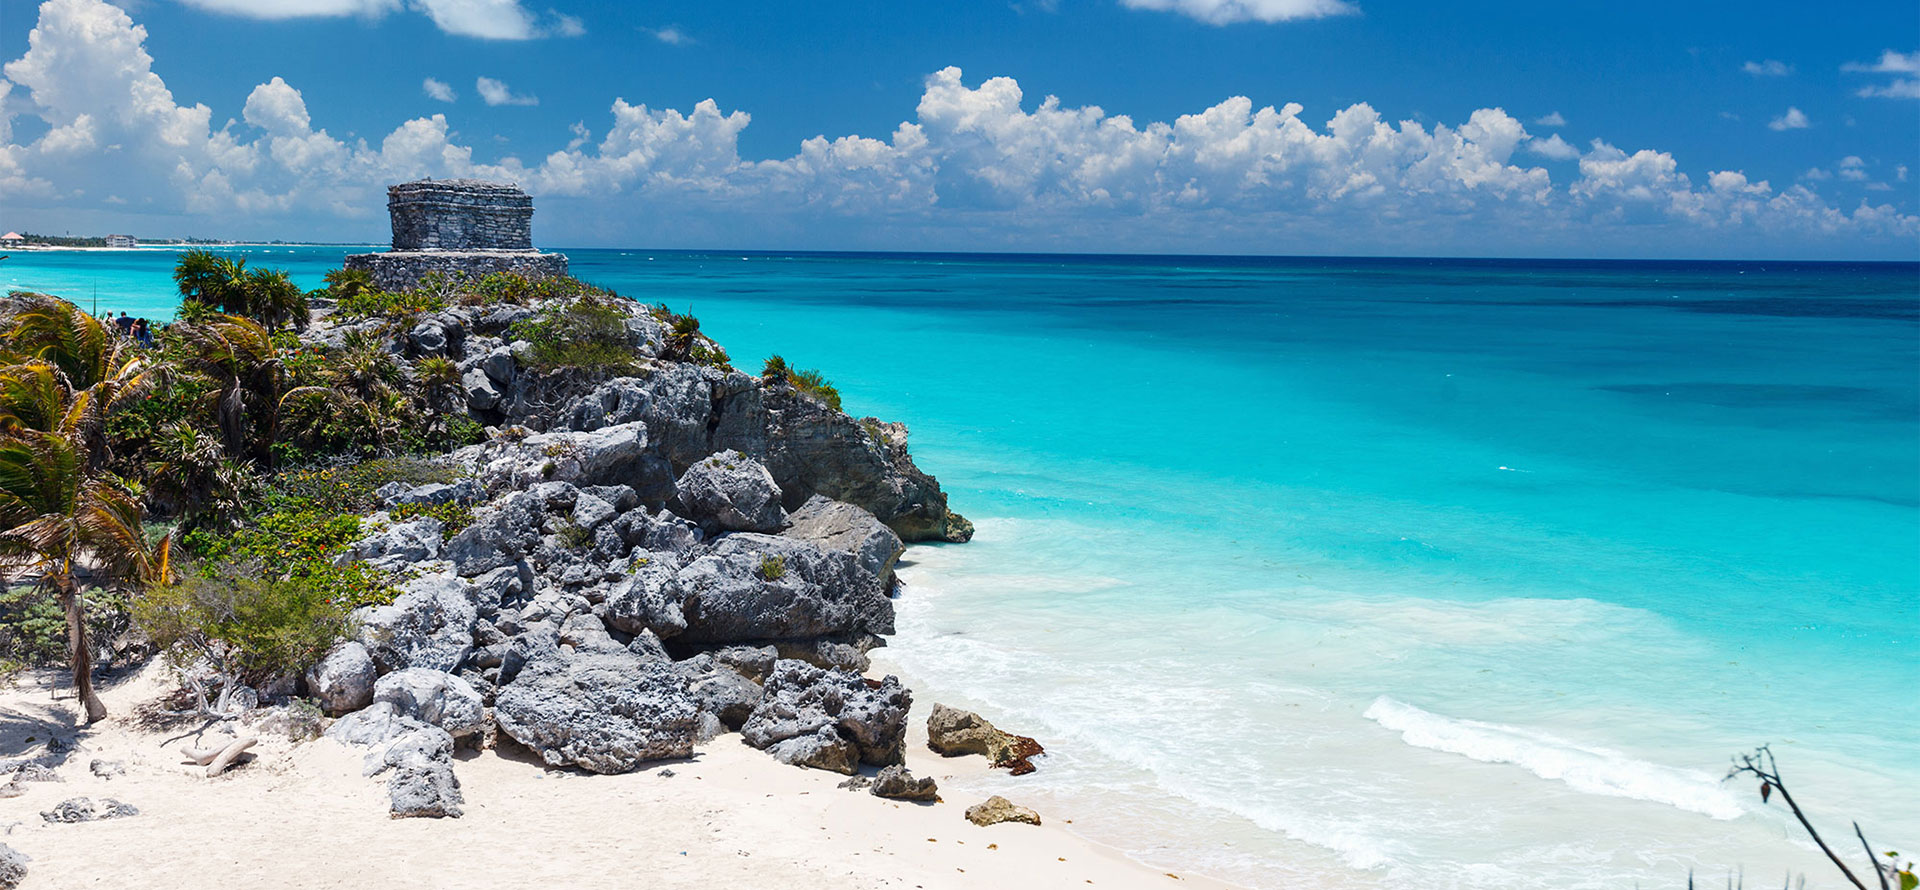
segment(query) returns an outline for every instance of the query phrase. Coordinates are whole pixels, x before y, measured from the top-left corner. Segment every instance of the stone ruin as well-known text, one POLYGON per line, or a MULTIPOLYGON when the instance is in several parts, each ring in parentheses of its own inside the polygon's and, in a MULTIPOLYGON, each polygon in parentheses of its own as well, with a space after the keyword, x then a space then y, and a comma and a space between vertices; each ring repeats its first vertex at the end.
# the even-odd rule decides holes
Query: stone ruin
POLYGON ((389 291, 413 288, 429 273, 480 275, 508 271, 531 279, 564 276, 568 271, 568 259, 562 254, 542 253, 531 246, 532 199, 517 186, 469 179, 436 180, 426 179, 388 187, 392 234, 391 251, 346 256, 345 268, 369 270, 377 287, 389 291))

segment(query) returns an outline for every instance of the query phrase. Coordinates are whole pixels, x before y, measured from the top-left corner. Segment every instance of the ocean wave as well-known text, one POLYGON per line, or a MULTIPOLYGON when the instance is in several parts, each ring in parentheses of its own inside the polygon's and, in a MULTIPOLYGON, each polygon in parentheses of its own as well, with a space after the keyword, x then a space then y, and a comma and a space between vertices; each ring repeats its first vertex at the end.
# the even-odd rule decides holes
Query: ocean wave
POLYGON ((1732 796, 1711 775, 1695 770, 1674 768, 1639 760, 1609 749, 1586 746, 1534 730, 1500 724, 1444 717, 1382 695, 1362 715, 1399 734, 1408 745, 1456 754, 1481 762, 1511 764, 1584 793, 1627 798, 1660 803, 1720 820, 1733 820, 1745 812, 1732 796))

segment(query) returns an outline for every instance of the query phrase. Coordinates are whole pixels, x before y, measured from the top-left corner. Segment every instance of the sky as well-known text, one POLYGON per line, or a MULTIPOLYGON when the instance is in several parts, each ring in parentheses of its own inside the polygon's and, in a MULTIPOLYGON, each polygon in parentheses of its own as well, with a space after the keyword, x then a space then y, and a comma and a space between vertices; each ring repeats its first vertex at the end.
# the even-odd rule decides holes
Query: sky
POLYGON ((1415 2, 1411 0, 1015 0, 1011 2, 587 3, 565 0, 0 0, 0 228, 40 232, 375 242, 387 239, 384 186, 424 176, 515 181, 536 197, 535 242, 556 247, 1414 255, 1920 259, 1920 4, 1849 2, 1843 15, 1809 2, 1415 2))

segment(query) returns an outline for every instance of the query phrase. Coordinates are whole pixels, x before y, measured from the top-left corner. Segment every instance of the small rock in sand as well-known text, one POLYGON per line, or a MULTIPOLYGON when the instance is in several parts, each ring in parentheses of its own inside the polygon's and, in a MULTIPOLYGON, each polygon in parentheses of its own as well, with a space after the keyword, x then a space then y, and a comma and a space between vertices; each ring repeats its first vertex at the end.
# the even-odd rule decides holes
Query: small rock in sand
POLYGON ((126 769, 123 761, 114 761, 99 759, 93 759, 89 765, 90 772, 95 776, 104 779, 108 779, 125 775, 126 769))
POLYGON ((944 756, 951 757, 969 754, 981 754, 987 757, 993 766, 1008 768, 1011 775, 1023 775, 1036 770, 1029 758, 1045 751, 1033 738, 1011 734, 999 729, 978 714, 936 703, 927 723, 929 748, 944 756))
POLYGON ((30 858, 5 844, 0 844, 0 890, 15 890, 24 879, 27 873, 26 864, 30 858))
POLYGON ((871 794, 884 798, 915 801, 931 801, 937 799, 937 783, 930 777, 915 778, 904 766, 896 764, 883 768, 873 782, 871 794))
POLYGON ((61 782, 65 780, 53 769, 44 765, 35 763, 22 764, 15 772, 13 782, 61 782))
POLYGON ((44 820, 49 823, 76 823, 126 817, 138 815, 139 810, 133 806, 108 798, 102 798, 97 802, 87 797, 76 797, 63 801, 52 809, 41 813, 44 820))
POLYGON ((1004 822, 1019 822, 1039 826, 1041 822, 1040 816, 1032 809, 1016 805, 1004 798, 996 795, 984 802, 970 807, 965 812, 966 818, 975 825, 986 826, 1004 822))

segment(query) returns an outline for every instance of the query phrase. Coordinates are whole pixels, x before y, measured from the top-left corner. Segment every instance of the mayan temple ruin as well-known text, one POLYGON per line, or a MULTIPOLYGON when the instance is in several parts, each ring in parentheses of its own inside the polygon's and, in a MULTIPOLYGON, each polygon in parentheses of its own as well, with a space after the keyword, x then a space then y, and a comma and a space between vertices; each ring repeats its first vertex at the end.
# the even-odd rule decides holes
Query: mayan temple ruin
POLYGON ((425 179, 394 185, 388 189, 392 237, 390 252, 351 255, 345 258, 345 268, 369 270, 377 286, 388 291, 414 287, 428 273, 483 275, 495 272, 512 272, 532 279, 566 275, 569 263, 563 254, 541 253, 532 246, 531 225, 533 210, 531 198, 517 186, 469 179, 436 180, 425 179))

